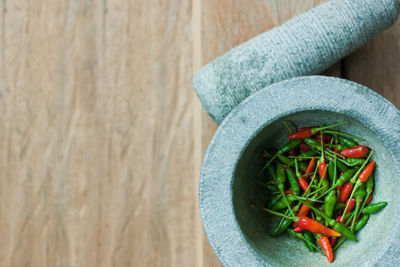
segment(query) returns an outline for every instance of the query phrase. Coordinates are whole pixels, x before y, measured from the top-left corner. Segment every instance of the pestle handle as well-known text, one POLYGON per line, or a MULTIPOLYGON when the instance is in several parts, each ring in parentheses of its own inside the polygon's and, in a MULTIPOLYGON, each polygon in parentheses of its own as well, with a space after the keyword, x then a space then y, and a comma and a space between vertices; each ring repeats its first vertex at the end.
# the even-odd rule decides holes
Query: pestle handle
POLYGON ((362 45, 375 35, 392 25, 397 19, 400 9, 400 0, 331 0, 304 13, 271 30, 259 35, 252 39, 234 48, 206 65, 195 74, 193 81, 194 87, 204 107, 215 122, 219 124, 230 112, 237 105, 253 93, 271 84, 293 77, 320 73, 362 45))

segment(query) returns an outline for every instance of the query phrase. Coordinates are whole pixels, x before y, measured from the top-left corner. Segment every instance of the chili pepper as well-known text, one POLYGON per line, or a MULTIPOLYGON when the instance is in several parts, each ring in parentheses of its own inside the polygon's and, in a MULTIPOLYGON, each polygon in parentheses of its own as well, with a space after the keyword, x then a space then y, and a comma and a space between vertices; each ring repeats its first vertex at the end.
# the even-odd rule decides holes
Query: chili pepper
MULTIPOLYGON (((331 142, 332 138, 332 136, 328 134, 322 134, 323 137, 322 138, 323 142, 326 143, 327 143, 331 142)), ((315 135, 315 140, 319 143, 321 143, 321 135, 315 135)))
MULTIPOLYGON (((368 178, 372 172, 374 167, 375 162, 373 161, 369 163, 361 173, 358 178, 359 178, 355 184, 355 185, 351 193, 349 198, 352 199, 353 195, 362 184, 368 180, 368 178)), ((374 151, 372 149, 371 152, 369 155, 367 160, 368 160, 374 151)), ((346 206, 344 210, 344 214, 345 214, 348 207, 346 206)), ((354 177, 349 181, 351 182, 354 177)), ((357 171, 356 175, 358 173, 357 171)), ((364 167, 364 164, 363 165, 364 167)))
POLYGON ((270 202, 269 202, 267 207, 270 208, 276 204, 282 197, 280 194, 278 195, 277 195, 270 200, 270 202))
POLYGON ((307 145, 311 147, 316 147, 321 145, 314 139, 310 138, 306 138, 305 140, 304 138, 304 141, 307 145))
POLYGON ((348 147, 356 147, 358 144, 354 141, 348 138, 341 136, 337 138, 339 139, 339 141, 343 144, 348 147))
POLYGON ((345 207, 345 204, 344 203, 336 202, 335 205, 334 209, 337 210, 337 209, 341 209, 345 207))
POLYGON ((285 189, 285 195, 293 195, 293 191, 291 189, 287 189, 286 191, 285 189))
POLYGON ((336 244, 337 238, 338 237, 331 237, 330 239, 330 243, 332 247, 336 244))
POLYGON ((359 176, 359 180, 364 183, 367 181, 374 168, 375 162, 376 161, 373 161, 369 163, 361 173, 359 176))
POLYGON ((297 148, 295 148, 291 150, 288 152, 288 155, 293 156, 297 156, 299 153, 297 148))
POLYGON ((302 216, 299 220, 298 223, 300 227, 313 233, 319 233, 328 236, 341 236, 341 234, 333 230, 314 220, 310 218, 302 216))
POLYGON ((348 208, 348 209, 345 213, 345 214, 350 213, 353 208, 354 208, 356 203, 354 198, 353 198, 349 201, 350 200, 345 201, 347 202, 345 203, 348 208))
POLYGON ((346 157, 347 158, 361 158, 365 157, 368 153, 368 148, 364 146, 360 145, 355 147, 349 148, 348 148, 340 152, 341 155, 346 157))
POLYGON ((325 200, 326 204, 325 205, 325 214, 330 218, 332 218, 333 213, 336 202, 336 193, 335 191, 331 191, 330 193, 326 195, 325 200))
MULTIPOLYGON (((309 250, 313 252, 316 249, 314 249, 315 247, 316 241, 313 234, 312 233, 308 231, 304 231, 303 234, 303 236, 307 239, 310 244, 315 245, 310 247, 313 249, 311 250, 309 250)), ((310 249, 309 246, 308 248, 310 249)))
POLYGON ((301 171, 304 172, 306 171, 307 167, 308 166, 304 163, 306 162, 299 162, 299 166, 298 166, 301 171))
POLYGON ((284 192, 284 185, 286 181, 285 169, 281 163, 278 163, 276 169, 276 178, 277 186, 282 196, 282 200, 275 203, 271 208, 271 209, 276 210, 284 208, 279 205, 282 204, 282 203, 286 205, 290 211, 293 216, 294 216, 294 214, 290 206, 291 202, 289 202, 286 196, 286 192, 284 192))
POLYGON ((302 142, 301 140, 295 140, 291 141, 285 145, 267 162, 264 167, 261 171, 262 174, 264 170, 273 162, 278 155, 286 153, 295 148, 299 146, 302 142))
POLYGON ((291 159, 281 154, 279 154, 278 157, 280 161, 288 166, 293 166, 294 164, 294 160, 291 159))
POLYGON ((309 174, 312 173, 313 170, 315 166, 316 159, 314 158, 312 158, 309 163, 306 170, 305 174, 309 174))
POLYGON ((325 146, 332 148, 334 148, 338 150, 336 151, 341 151, 347 149, 347 147, 343 145, 339 144, 336 145, 332 144, 326 144, 325 146))
POLYGON ((285 195, 285 198, 283 198, 276 202, 270 209, 276 211, 281 210, 285 208, 288 208, 288 204, 289 206, 293 203, 294 199, 292 194, 287 194, 289 195, 285 195))
POLYGON ((344 164, 340 161, 338 161, 337 164, 338 169, 342 172, 344 172, 348 170, 349 168, 344 164))
POLYGON ((298 162, 296 158, 295 160, 295 172, 296 176, 298 179, 301 178, 302 175, 301 174, 298 167, 298 162))
MULTIPOLYGON (((298 213, 297 212, 297 217, 306 216, 308 215, 310 208, 307 206, 303 204, 300 209, 298 213)), ((294 222, 293 225, 294 228, 298 227, 298 223, 294 222)))
POLYGON ((299 226, 297 226, 293 228, 293 231, 296 232, 302 232, 305 230, 299 226))
POLYGON ((321 246, 329 262, 332 263, 334 258, 333 255, 332 247, 330 242, 328 238, 325 236, 320 235, 316 235, 317 238, 319 243, 321 246))
POLYGON ((288 167, 286 171, 287 173, 287 177, 289 181, 291 187, 290 188, 293 192, 294 195, 299 195, 300 191, 300 187, 295 175, 293 171, 289 168, 288 167))
POLYGON ((303 143, 299 145, 299 147, 302 151, 307 152, 305 151, 310 151, 310 148, 303 143))
POLYGON ((355 231, 358 231, 362 229, 366 224, 369 219, 370 215, 371 214, 364 214, 361 218, 356 224, 355 227, 355 231))
POLYGON ((348 198, 351 193, 353 188, 353 184, 349 183, 351 182, 346 182, 343 186, 341 191, 340 192, 339 201, 341 202, 345 202, 348 198))
POLYGON ((363 185, 359 187, 357 191, 356 191, 354 195, 355 199, 356 205, 353 217, 353 220, 351 226, 351 230, 353 231, 356 218, 358 217, 358 213, 360 209, 360 207, 365 196, 366 195, 365 184, 363 184, 363 185))
POLYGON ((307 248, 307 249, 311 251, 311 252, 314 251, 314 247, 310 243, 304 236, 302 233, 296 232, 292 229, 288 228, 290 229, 287 229, 286 231, 290 236, 301 239, 307 248))
POLYGON ((363 158, 346 158, 345 161, 346 162, 348 166, 352 167, 358 165, 362 165, 365 161, 365 159, 363 158))
POLYGON ((334 162, 329 162, 328 167, 328 173, 330 181, 333 182, 335 177, 335 167, 336 169, 334 162))
POLYGON ((362 209, 370 202, 372 198, 372 194, 374 186, 374 180, 373 173, 371 173, 370 177, 365 184, 366 188, 366 196, 363 204, 362 205, 361 209, 362 209))
POLYGON ((276 172, 274 166, 269 165, 267 168, 270 175, 273 179, 276 183, 276 172))
MULTIPOLYGON (((333 219, 330 219, 327 215, 320 211, 316 208, 305 202, 297 197, 293 197, 303 204, 307 205, 308 206, 317 214, 321 216, 326 220, 328 220, 330 226, 332 226, 334 230, 335 230, 341 234, 345 237, 349 239, 357 242, 357 238, 355 236, 350 230, 346 228, 346 226, 342 224, 337 222, 333 219)), ((299 224, 302 228, 304 228, 303 226, 299 224)))
POLYGON ((381 202, 377 203, 371 204, 365 207, 361 210, 361 213, 368 214, 377 212, 385 207, 389 203, 385 202, 381 202))
POLYGON ((342 125, 348 123, 346 122, 344 123, 339 123, 327 126, 316 128, 308 128, 301 130, 303 131, 298 131, 291 134, 289 134, 288 138, 291 140, 295 140, 309 138, 313 135, 323 130, 337 126, 342 125))
POLYGON ((309 159, 307 158, 312 157, 318 154, 313 150, 310 150, 300 153, 298 157, 297 156, 298 160, 302 161, 301 160, 309 159))
POLYGON ((304 190, 302 191, 306 191, 309 185, 308 185, 307 181, 303 178, 299 178, 298 180, 300 187, 304 190))
POLYGON ((292 221, 292 220, 285 218, 283 218, 281 223, 278 224, 273 230, 270 234, 270 236, 274 237, 278 236, 284 232, 285 232, 287 228, 291 225, 292 221))
POLYGON ((322 188, 320 192, 321 196, 323 194, 325 194, 325 192, 329 190, 329 181, 327 180, 322 180, 322 184, 321 188, 322 188))
POLYGON ((321 162, 319 165, 319 171, 320 177, 324 180, 326 179, 326 175, 327 171, 326 173, 327 164, 325 162, 321 162))

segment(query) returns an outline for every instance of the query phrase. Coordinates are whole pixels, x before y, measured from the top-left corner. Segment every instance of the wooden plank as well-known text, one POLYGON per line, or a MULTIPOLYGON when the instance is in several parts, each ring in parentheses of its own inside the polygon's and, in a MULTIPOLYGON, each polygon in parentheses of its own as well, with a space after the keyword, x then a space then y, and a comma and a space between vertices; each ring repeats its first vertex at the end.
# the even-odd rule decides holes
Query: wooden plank
POLYGON ((364 85, 376 91, 400 108, 400 38, 400 19, 390 28, 383 32, 347 58, 344 62, 344 71, 345 78, 349 79, 364 85))
POLYGON ((1 34, 0 131, 2 150, 0 157, 0 227, 1 238, 0 266, 195 266, 199 259, 196 243, 201 227, 197 212, 197 183, 200 160, 195 152, 192 102, 195 97, 191 88, 192 66, 191 1, 65 1, 1 1, 1 34))

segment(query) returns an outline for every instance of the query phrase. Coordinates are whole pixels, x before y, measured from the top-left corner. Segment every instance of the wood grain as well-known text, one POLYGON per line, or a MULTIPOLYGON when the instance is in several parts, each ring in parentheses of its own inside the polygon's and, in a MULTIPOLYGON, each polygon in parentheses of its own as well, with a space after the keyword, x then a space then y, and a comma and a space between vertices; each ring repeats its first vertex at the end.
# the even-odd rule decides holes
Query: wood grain
MULTIPOLYGON (((203 65, 235 46, 322 2, 311 0, 251 0, 247 1, 211 0, 178 1, 174 0, 79 0, 17 0, 2 0, 0 5, 0 144, 2 148, 0 156, 0 266, 220 266, 205 237, 198 210, 198 180, 202 158, 216 126, 203 109, 191 85, 192 74, 203 65)), ((338 64, 326 73, 339 76, 343 73, 349 78, 372 87, 400 106, 399 66, 400 23, 393 27, 343 62, 344 70, 338 64)))

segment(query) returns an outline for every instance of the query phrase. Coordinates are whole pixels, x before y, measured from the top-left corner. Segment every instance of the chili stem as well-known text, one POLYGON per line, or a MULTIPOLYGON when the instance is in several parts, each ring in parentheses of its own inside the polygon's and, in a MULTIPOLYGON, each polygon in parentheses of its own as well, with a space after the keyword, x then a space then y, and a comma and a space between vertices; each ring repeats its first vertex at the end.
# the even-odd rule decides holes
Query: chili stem
POLYGON ((283 123, 287 129, 290 134, 294 133, 293 132, 288 125, 286 121, 283 121, 283 123))
POLYGON ((346 239, 344 236, 338 243, 334 246, 333 251, 336 251, 343 243, 346 239))
POLYGON ((296 220, 295 217, 291 217, 279 212, 274 211, 267 208, 262 208, 267 212, 277 216, 283 217, 283 218, 295 221, 296 220))
POLYGON ((324 133, 334 134, 339 135, 345 136, 350 138, 355 139, 362 141, 366 141, 364 140, 366 139, 352 135, 349 134, 336 131, 329 130, 325 130, 324 133))

